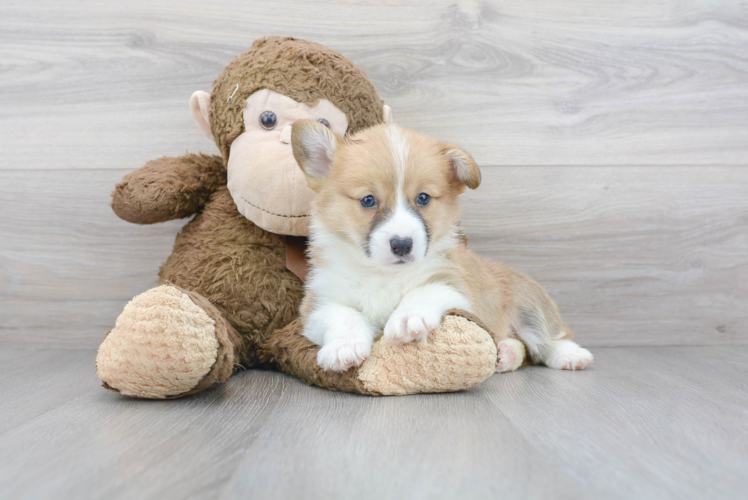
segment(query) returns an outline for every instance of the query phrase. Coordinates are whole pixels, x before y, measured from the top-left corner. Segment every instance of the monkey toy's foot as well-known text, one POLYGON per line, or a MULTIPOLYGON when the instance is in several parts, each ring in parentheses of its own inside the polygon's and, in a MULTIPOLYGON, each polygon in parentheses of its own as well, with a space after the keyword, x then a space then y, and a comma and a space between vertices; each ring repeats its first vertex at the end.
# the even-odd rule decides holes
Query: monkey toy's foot
POLYGON ((335 390, 375 395, 400 395, 421 393, 452 392, 476 386, 494 373, 497 359, 497 350, 495 342, 489 333, 472 320, 468 314, 452 311, 444 317, 440 326, 429 335, 426 341, 403 344, 389 342, 381 336, 374 342, 370 356, 362 365, 343 372, 324 371, 317 363, 317 352, 320 348, 301 335, 301 322, 297 320, 275 334, 267 348, 281 369, 302 379, 307 383, 335 390))
POLYGON ((232 374, 234 351, 228 325, 217 310, 206 299, 195 293, 186 291, 170 285, 162 285, 140 294, 129 302, 100 346, 96 361, 96 372, 107 388, 129 396, 156 399, 175 398, 198 392, 214 382, 226 380, 232 374))
POLYGON ((449 314, 444 317, 440 326, 430 334, 425 342, 413 342, 402 344, 379 340, 373 345, 371 357, 358 369, 358 378, 367 390, 375 394, 392 395, 443 392, 451 392, 469 388, 480 384, 494 372, 497 356, 496 344, 488 332, 476 323, 461 315, 449 314))

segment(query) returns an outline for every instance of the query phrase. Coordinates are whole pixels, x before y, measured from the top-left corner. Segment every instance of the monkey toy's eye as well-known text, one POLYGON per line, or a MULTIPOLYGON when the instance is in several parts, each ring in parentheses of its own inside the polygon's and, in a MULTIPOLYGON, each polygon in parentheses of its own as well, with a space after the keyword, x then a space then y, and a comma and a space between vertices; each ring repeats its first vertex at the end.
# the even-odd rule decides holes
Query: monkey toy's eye
POLYGON ((372 208, 376 203, 375 199, 372 195, 368 195, 366 196, 360 200, 361 205, 365 208, 372 208))
POLYGON ((325 119, 320 119, 317 121, 328 128, 330 128, 330 123, 325 119))
POLYGON ((421 206, 425 206, 428 205, 431 199, 431 196, 425 193, 420 193, 417 198, 417 204, 421 206))
POLYGON ((276 127, 277 122, 277 118, 275 114, 271 111, 266 111, 261 114, 260 118, 260 122, 261 126, 267 130, 271 130, 276 127))

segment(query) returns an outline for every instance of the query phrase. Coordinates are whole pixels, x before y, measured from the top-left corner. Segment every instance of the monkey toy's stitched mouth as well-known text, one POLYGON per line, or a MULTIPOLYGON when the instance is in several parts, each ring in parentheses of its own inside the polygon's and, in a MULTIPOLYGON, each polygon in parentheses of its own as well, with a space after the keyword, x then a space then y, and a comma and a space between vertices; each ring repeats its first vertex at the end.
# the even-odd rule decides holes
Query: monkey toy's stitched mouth
POLYGON ((310 217, 310 214, 304 214, 296 215, 288 214, 290 215, 283 214, 279 214, 265 209, 257 205, 252 203, 242 196, 241 198, 244 202, 252 207, 262 211, 270 215, 279 217, 292 218, 303 218, 310 217))

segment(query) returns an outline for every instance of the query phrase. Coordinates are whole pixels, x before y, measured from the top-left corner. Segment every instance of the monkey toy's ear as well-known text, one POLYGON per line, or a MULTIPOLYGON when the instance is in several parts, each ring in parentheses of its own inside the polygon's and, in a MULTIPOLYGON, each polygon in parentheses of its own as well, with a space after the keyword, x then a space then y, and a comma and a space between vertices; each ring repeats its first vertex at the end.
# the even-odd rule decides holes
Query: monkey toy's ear
POLYGON ((194 117, 198 125, 208 138, 214 140, 210 124, 210 109, 211 95, 207 92, 198 90, 193 93, 190 99, 190 107, 194 117))
POLYGON ((390 124, 394 123, 393 120, 391 108, 388 105, 384 104, 383 107, 383 113, 384 123, 386 124, 390 124))

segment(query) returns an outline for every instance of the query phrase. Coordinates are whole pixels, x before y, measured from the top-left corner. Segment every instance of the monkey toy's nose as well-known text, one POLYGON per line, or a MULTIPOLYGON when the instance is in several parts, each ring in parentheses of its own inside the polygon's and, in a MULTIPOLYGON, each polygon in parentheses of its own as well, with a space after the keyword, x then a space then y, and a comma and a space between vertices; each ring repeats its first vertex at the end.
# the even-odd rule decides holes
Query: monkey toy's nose
POLYGON ((396 236, 390 239, 390 244, 392 253, 396 255, 401 257, 410 253, 412 249, 412 238, 400 238, 396 236))
POLYGON ((285 144, 291 144, 291 139, 292 125, 287 125, 282 129, 280 137, 280 141, 285 144))

